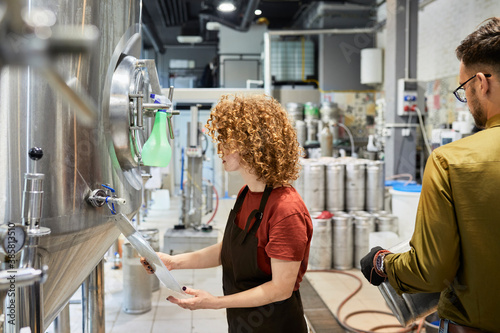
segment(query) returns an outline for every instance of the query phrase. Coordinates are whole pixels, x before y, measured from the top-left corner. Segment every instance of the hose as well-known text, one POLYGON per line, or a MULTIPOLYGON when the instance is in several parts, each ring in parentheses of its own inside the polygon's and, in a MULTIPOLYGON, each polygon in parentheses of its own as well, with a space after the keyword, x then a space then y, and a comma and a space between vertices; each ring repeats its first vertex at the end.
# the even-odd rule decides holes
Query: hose
MULTIPOLYGON (((364 330, 353 327, 347 324, 347 319, 357 315, 369 313, 373 313, 385 315, 394 316, 392 313, 384 311, 376 310, 363 310, 357 311, 350 313, 343 318, 345 319, 341 319, 340 314, 342 309, 344 305, 360 291, 362 287, 362 280, 353 274, 347 272, 336 270, 308 270, 308 272, 313 272, 336 273, 346 275, 355 279, 359 282, 359 284, 355 291, 348 295, 340 304, 337 308, 335 316, 339 324, 346 330, 350 332, 361 333, 376 333, 376 329, 377 330, 384 328, 400 328, 402 329, 395 332, 400 333, 412 332, 418 325, 413 324, 412 326, 406 328, 399 325, 388 325, 378 326, 373 328, 369 330, 364 330)), ((423 324, 424 319, 423 318, 418 326, 418 332, 419 332, 423 324)))
POLYGON ((404 184, 405 186, 412 182, 413 178, 414 177, 410 174, 408 173, 404 173, 402 174, 397 174, 392 176, 386 177, 386 180, 397 179, 403 177, 408 177, 408 179, 406 183, 404 184))

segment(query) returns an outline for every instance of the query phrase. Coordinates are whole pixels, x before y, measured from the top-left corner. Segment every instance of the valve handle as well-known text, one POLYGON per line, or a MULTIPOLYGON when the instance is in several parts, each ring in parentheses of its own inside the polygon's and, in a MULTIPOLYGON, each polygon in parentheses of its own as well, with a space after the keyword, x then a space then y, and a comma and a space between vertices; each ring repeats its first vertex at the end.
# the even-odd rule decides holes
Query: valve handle
POLYGON ((31 159, 35 161, 40 160, 43 156, 43 152, 42 148, 38 147, 32 147, 31 149, 30 147, 28 154, 30 158, 31 159))

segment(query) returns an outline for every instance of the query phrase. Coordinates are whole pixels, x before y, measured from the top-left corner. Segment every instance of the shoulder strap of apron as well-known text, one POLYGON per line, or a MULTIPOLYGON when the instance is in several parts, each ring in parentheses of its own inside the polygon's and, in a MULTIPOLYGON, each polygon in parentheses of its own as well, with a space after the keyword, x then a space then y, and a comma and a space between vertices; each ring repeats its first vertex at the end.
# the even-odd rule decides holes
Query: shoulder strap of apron
POLYGON ((237 199, 233 208, 236 212, 240 209, 243 203, 245 197, 249 189, 248 186, 245 186, 245 187, 237 198, 237 199))
POLYGON ((226 228, 228 228, 229 223, 234 223, 237 214, 241 208, 242 205, 245 197, 249 189, 247 185, 242 191, 238 196, 236 201, 233 207, 230 212, 227 223, 226 228))
POLYGON ((263 217, 263 213, 269 197, 273 189, 272 187, 266 185, 266 187, 261 200, 260 205, 258 210, 253 210, 250 214, 247 220, 244 231, 243 235, 244 235, 242 240, 241 241, 242 244, 246 238, 246 236, 249 232, 250 223, 255 216, 256 220, 250 231, 256 231, 259 227, 263 217))

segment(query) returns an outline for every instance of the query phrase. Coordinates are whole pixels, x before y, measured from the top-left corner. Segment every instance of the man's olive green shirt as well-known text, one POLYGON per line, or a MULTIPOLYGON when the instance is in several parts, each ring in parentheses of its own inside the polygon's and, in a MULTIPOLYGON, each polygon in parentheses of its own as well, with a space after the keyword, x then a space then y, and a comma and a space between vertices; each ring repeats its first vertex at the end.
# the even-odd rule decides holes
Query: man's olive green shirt
POLYGON ((441 292, 438 308, 438 313, 441 318, 449 319, 459 324, 494 332, 500 332, 500 114, 487 120, 486 129, 470 136, 435 149, 427 161, 417 213, 414 233, 410 242, 411 250, 405 253, 388 255, 384 261, 390 284, 400 293, 441 292))

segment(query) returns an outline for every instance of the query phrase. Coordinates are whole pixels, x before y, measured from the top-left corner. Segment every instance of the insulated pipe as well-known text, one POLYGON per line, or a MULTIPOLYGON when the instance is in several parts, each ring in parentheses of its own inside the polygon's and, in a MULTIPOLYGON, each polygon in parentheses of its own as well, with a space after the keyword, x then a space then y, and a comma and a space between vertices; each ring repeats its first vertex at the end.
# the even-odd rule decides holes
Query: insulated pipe
POLYGON ((82 333, 105 333, 105 320, 104 297, 104 266, 102 259, 82 284, 82 333))
POLYGON ((332 34, 336 35, 339 34, 363 34, 376 32, 374 28, 354 28, 352 29, 323 29, 301 30, 269 31, 264 34, 264 86, 265 94, 271 96, 272 92, 272 88, 271 85, 272 81, 271 68, 271 55, 270 36, 302 36, 309 35, 332 34))

